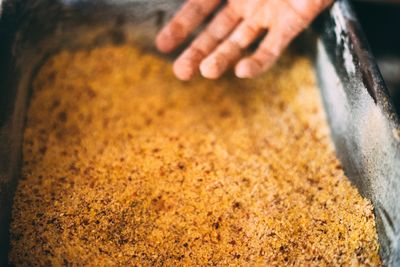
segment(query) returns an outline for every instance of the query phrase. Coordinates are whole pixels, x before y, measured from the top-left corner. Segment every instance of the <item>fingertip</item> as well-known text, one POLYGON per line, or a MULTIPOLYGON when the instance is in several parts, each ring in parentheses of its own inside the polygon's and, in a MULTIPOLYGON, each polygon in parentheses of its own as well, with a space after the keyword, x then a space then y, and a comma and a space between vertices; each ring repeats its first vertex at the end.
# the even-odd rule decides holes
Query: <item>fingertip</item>
POLYGON ((209 57, 211 58, 207 58, 201 62, 200 67, 200 72, 203 77, 210 79, 218 79, 221 75, 221 69, 223 69, 220 62, 215 58, 213 57, 209 57))
POLYGON ((163 53, 168 53, 173 51, 175 47, 174 46, 174 41, 171 35, 163 30, 157 35, 155 43, 158 50, 163 53))
POLYGON ((179 58, 173 65, 173 71, 176 77, 180 80, 184 81, 188 81, 191 79, 192 79, 196 72, 196 69, 188 62, 184 62, 183 60, 179 60, 179 58))
POLYGON ((235 70, 235 75, 239 78, 253 78, 258 75, 261 71, 261 67, 253 60, 249 58, 244 58, 246 59, 243 59, 236 65, 235 70))

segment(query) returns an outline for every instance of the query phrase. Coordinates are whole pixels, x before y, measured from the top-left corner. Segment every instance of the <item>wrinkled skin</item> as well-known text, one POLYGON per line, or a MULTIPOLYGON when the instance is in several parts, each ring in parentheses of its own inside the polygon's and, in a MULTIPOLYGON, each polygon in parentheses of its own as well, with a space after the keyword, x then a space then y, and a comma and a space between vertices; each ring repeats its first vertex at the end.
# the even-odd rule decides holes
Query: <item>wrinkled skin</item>
MULTIPOLYGON (((205 78, 215 79, 221 76, 229 66, 235 64, 235 75, 241 78, 252 78, 267 70, 277 59, 292 39, 308 26, 317 15, 331 4, 334 0, 230 0, 191 44, 179 57, 174 64, 174 72, 180 80, 190 80, 199 70, 205 78), (242 52, 262 34, 268 32, 255 52, 248 57, 240 59, 242 52)), ((185 40, 201 23, 205 18, 219 6, 222 0, 188 0, 176 14, 172 20, 165 26, 157 36, 156 43, 159 50, 165 53, 171 52, 185 40)))

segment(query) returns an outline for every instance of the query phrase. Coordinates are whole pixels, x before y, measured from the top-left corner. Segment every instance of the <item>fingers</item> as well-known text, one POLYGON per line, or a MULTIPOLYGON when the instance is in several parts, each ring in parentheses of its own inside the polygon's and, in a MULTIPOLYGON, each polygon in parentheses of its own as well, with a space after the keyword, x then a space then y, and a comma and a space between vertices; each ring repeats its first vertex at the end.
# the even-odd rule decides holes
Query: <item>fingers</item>
POLYGON ((176 14, 173 18, 161 31, 158 35, 156 39, 156 45, 159 50, 163 52, 170 52, 173 50, 186 39, 191 32, 204 20, 206 16, 212 12, 220 2, 220 0, 188 0, 176 14))
POLYGON ((296 35, 292 32, 282 32, 282 30, 274 29, 269 32, 256 51, 252 56, 243 59, 236 65, 235 69, 235 73, 237 77, 242 78, 251 78, 255 77, 270 68, 276 61, 289 43, 296 35))
POLYGON ((189 80, 195 75, 202 60, 217 47, 217 46, 232 30, 240 20, 240 16, 232 9, 231 5, 226 5, 220 12, 210 23, 207 27, 192 43, 189 48, 185 50, 179 58, 174 62, 174 72, 177 77, 182 80, 189 80))
POLYGON ((235 43, 227 40, 216 49, 211 55, 201 62, 200 67, 200 71, 202 75, 206 78, 212 79, 216 79, 220 77, 222 73, 226 70, 230 63, 231 62, 239 57, 241 50, 239 46, 235 43))
POLYGON ((301 16, 306 20, 311 21, 318 14, 326 8, 333 3, 333 0, 311 0, 306 1, 292 0, 284 0, 287 4, 301 16))
MULTIPOLYGON (((177 60, 174 65, 174 72, 179 79, 188 80, 196 73, 200 64, 200 71, 204 77, 212 79, 218 78, 230 65, 240 57, 241 51, 249 46, 257 37, 263 29, 269 29, 269 33, 253 55, 241 60, 236 66, 235 71, 237 76, 243 78, 251 78, 266 70, 274 63, 291 40, 308 25, 315 16, 334 0, 255 0, 252 6, 245 0, 231 0, 225 8, 220 12, 206 29, 177 60), (241 17, 245 19, 237 28, 224 42, 220 44, 238 23, 241 17), (239 1, 244 2, 239 5, 239 1)), ((187 2, 165 28, 159 34, 156 41, 157 47, 164 52, 170 52, 179 45, 222 0, 188 0, 187 2)))
POLYGON ((274 20, 270 25, 270 29, 267 35, 253 55, 243 59, 235 66, 235 75, 240 78, 252 78, 260 74, 270 68, 276 61, 290 42, 308 25, 309 21, 300 15, 284 1, 271 0, 270 5, 271 9, 279 11, 280 16, 278 20, 274 20))
POLYGON ((257 37, 261 33, 261 28, 256 25, 249 20, 248 20, 241 23, 233 33, 229 36, 227 40, 222 43, 217 49, 200 64, 200 70, 202 75, 207 78, 211 79, 215 79, 221 76, 224 71, 229 67, 229 65, 239 58, 241 51, 249 46, 257 37))
POLYGON ((269 48, 272 44, 270 40, 267 36, 265 40, 253 55, 249 57, 243 59, 239 61, 235 68, 235 75, 240 78, 252 78, 258 75, 266 70, 271 67, 278 57, 279 57, 280 53, 275 53, 269 48))

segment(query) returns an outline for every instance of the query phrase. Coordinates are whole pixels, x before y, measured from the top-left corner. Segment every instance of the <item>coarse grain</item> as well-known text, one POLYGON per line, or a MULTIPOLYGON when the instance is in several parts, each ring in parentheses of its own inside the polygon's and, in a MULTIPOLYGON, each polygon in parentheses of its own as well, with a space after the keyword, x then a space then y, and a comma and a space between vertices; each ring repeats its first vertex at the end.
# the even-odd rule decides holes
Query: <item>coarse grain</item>
POLYGON ((18 266, 38 265, 121 266, 264 266, 327 266, 337 265, 380 266, 377 237, 371 203, 360 196, 347 179, 335 155, 309 59, 289 52, 271 71, 259 78, 251 80, 240 80, 227 75, 217 82, 198 78, 190 82, 181 82, 174 78, 169 61, 157 55, 143 52, 139 47, 125 46, 96 48, 90 51, 61 52, 46 62, 34 81, 23 143, 23 172, 14 201, 12 225, 10 262, 18 266))

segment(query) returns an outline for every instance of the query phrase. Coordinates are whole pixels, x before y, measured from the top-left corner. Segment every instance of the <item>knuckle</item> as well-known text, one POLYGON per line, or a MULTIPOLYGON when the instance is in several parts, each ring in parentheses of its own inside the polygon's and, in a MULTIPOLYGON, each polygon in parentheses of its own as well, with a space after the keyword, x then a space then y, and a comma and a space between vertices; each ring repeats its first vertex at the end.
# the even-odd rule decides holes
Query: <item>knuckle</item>
POLYGON ((255 35, 259 32, 258 27, 253 23, 249 21, 245 23, 245 31, 249 33, 249 34, 254 36, 255 35))
POLYGON ((221 19, 228 23, 231 23, 236 21, 239 16, 233 8, 229 5, 221 12, 221 19))
POLYGON ((239 54, 240 54, 240 48, 237 43, 228 40, 222 44, 218 49, 218 54, 224 56, 222 57, 230 58, 234 57, 239 54))
POLYGON ((268 62, 273 61, 277 58, 279 57, 280 53, 281 50, 276 46, 274 47, 265 46, 261 46, 257 51, 255 55, 255 58, 260 61, 259 62, 261 66, 268 63, 268 62))
POLYGON ((190 55, 187 56, 190 56, 192 58, 203 58, 205 57, 207 53, 202 49, 200 47, 192 46, 189 51, 190 51, 190 55))
POLYGON ((214 28, 211 24, 210 27, 207 27, 204 33, 206 37, 204 38, 215 40, 215 42, 219 42, 225 38, 228 33, 228 31, 231 29, 228 27, 225 26, 227 25, 216 25, 214 28))
POLYGON ((196 14, 199 16, 207 15, 206 14, 207 12, 201 3, 197 0, 189 0, 185 6, 184 5, 183 11, 188 12, 190 12, 190 14, 196 14))
POLYGON ((309 19, 309 13, 310 8, 307 8, 308 4, 309 6, 311 2, 310 2, 305 6, 307 7, 300 8, 295 4, 292 3, 292 0, 283 0, 283 1, 287 7, 291 12, 289 13, 291 17, 296 18, 296 20, 301 21, 301 24, 307 24, 307 22, 309 19))
POLYGON ((226 37, 231 31, 232 29, 236 24, 239 19, 239 18, 236 14, 232 13, 231 9, 227 7, 225 9, 221 11, 221 13, 217 15, 215 19, 209 24, 205 31, 213 38, 218 41, 220 41, 226 37))
POLYGON ((208 53, 217 45, 218 41, 211 35, 206 31, 207 32, 203 32, 199 37, 195 39, 191 45, 191 49, 192 48, 202 51, 204 53, 208 53))
POLYGON ((243 49, 247 47, 254 40, 258 34, 259 30, 257 27, 250 23, 242 23, 244 24, 240 25, 238 29, 231 35, 230 40, 235 43, 243 49))
POLYGON ((186 35, 186 31, 184 26, 178 21, 174 20, 175 21, 171 21, 170 26, 166 31, 166 34, 175 37, 173 38, 182 39, 186 35))

